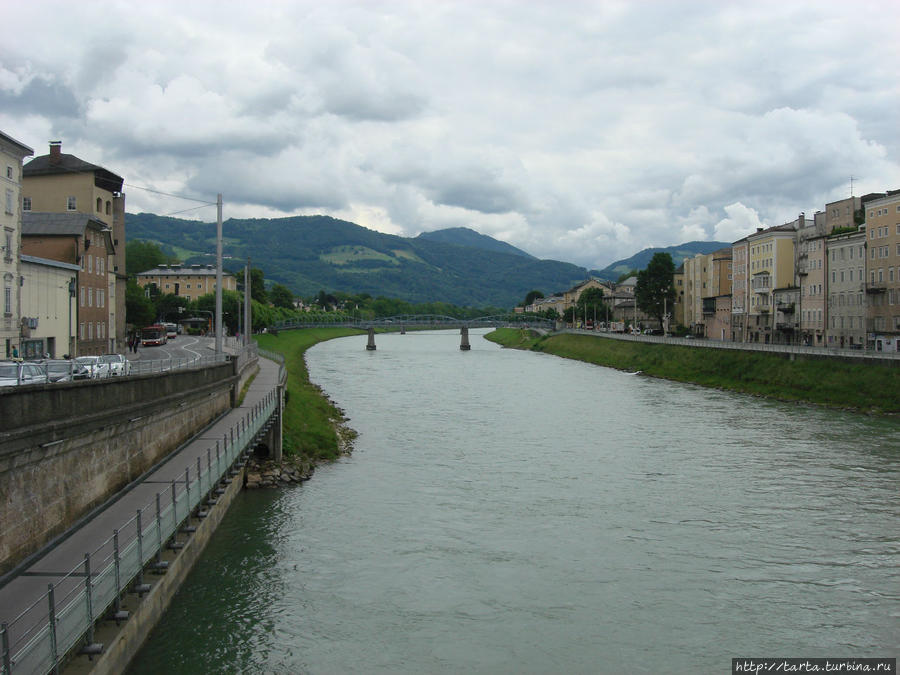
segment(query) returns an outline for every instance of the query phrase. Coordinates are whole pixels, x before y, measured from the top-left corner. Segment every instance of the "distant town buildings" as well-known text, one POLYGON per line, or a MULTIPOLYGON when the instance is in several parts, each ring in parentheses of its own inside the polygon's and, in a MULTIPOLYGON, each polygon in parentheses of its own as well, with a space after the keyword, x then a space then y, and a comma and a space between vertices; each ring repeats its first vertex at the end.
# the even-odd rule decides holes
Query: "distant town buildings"
MULTIPOLYGON (((194 301, 203 295, 215 293, 216 283, 216 268, 212 265, 203 265, 195 264, 190 266, 174 265, 164 265, 136 274, 137 284, 149 291, 152 287, 159 294, 171 294, 194 301)), ((236 291, 236 280, 234 276, 229 274, 223 274, 223 290, 236 291)))

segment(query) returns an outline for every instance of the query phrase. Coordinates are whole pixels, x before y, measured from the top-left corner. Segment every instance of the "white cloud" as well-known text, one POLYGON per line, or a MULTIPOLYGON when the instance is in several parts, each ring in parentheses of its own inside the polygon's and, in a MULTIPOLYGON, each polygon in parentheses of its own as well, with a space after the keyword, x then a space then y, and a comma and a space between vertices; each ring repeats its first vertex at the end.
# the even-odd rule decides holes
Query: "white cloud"
POLYGON ((62 139, 65 149, 125 176, 130 209, 169 213, 187 205, 136 189, 147 186, 214 199, 218 191, 226 195, 226 218, 323 212, 384 231, 407 235, 442 227, 468 226, 537 254, 598 268, 644 248, 707 238, 730 241, 761 223, 779 224, 846 195, 850 174, 856 177, 857 194, 900 187, 900 142, 893 122, 900 104, 900 54, 891 29, 900 22, 900 6, 887 0, 857 6, 835 2, 716 2, 640 3, 618 2, 372 3, 367 1, 232 3, 158 1, 140 4, 81 4, 46 0, 5 7, 7 24, 35 28, 6 33, 0 47, 0 129, 44 153, 48 139, 62 139))

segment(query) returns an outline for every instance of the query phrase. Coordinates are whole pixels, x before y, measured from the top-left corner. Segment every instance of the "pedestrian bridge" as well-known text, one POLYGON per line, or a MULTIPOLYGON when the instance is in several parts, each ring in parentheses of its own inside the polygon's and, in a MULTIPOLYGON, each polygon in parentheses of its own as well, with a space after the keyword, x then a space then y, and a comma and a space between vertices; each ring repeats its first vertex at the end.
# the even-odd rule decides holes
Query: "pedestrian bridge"
POLYGON ((344 327, 366 330, 371 327, 383 330, 402 330, 408 327, 423 328, 450 329, 456 328, 509 327, 554 330, 556 324, 553 320, 531 316, 512 314, 485 316, 474 318, 459 318, 442 315, 413 315, 409 314, 367 319, 346 314, 324 321, 319 317, 312 317, 308 320, 303 319, 280 322, 270 327, 269 330, 287 330, 307 328, 344 327))

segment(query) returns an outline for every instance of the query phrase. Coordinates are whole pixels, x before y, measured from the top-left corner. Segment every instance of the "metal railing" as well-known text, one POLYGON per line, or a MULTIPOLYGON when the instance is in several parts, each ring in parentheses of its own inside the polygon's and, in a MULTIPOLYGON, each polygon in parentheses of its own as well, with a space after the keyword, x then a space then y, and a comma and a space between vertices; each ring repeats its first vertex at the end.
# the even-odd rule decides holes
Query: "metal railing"
POLYGON ((677 345, 695 348, 705 348, 790 354, 861 359, 900 359, 900 352, 849 349, 843 348, 777 344, 732 342, 701 338, 690 339, 647 335, 633 335, 626 333, 621 333, 575 329, 567 329, 563 332, 581 334, 620 340, 677 345))
POLYGON ((286 364, 284 355, 280 353, 271 351, 261 348, 257 348, 258 354, 279 364, 279 373, 278 382, 282 384, 285 380, 286 370, 286 364))
POLYGON ((65 656, 82 642, 88 647, 92 642, 95 622, 119 610, 121 597, 132 582, 142 583, 144 567, 153 560, 158 571, 164 571, 160 553, 197 507, 215 493, 216 487, 236 460, 248 447, 278 407, 279 391, 274 389, 233 425, 221 441, 207 449, 205 458, 198 457, 195 465, 185 466, 182 479, 172 481, 170 486, 156 495, 154 500, 142 508, 93 551, 89 553, 57 583, 48 585, 46 592, 11 621, 0 626, 2 649, 1 674, 7 675, 55 672, 65 656))

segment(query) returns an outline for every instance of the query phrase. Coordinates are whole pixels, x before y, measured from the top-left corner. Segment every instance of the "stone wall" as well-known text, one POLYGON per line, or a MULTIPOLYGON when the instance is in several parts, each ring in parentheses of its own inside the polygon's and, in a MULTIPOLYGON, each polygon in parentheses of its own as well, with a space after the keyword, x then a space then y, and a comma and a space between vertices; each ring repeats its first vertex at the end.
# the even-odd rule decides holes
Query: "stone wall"
POLYGON ((238 378, 233 361, 207 368, 136 377, 77 383, 29 386, 4 389, 0 394, 0 524, 0 574, 6 572, 136 479, 230 408, 238 378))

